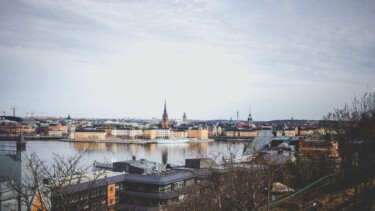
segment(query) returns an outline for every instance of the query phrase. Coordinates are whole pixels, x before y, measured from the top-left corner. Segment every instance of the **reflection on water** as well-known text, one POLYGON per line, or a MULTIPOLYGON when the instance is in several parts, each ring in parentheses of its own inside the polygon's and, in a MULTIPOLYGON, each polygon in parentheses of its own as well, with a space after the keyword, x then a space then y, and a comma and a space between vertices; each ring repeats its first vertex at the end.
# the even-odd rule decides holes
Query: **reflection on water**
MULTIPOLYGON (((219 158, 229 155, 229 151, 239 157, 241 156, 244 148, 244 143, 237 143, 229 144, 223 142, 172 144, 146 144, 142 145, 134 144, 98 143, 85 143, 50 141, 27 141, 27 153, 37 152, 40 158, 47 161, 51 159, 54 153, 61 154, 67 156, 86 150, 85 164, 90 165, 95 161, 102 162, 112 162, 132 159, 132 155, 135 155, 139 159, 145 159, 162 163, 171 163, 177 165, 184 165, 185 161, 185 158, 208 157, 219 158)), ((9 141, 2 141, 0 144, 0 149, 6 149, 15 147, 15 142, 9 141)))

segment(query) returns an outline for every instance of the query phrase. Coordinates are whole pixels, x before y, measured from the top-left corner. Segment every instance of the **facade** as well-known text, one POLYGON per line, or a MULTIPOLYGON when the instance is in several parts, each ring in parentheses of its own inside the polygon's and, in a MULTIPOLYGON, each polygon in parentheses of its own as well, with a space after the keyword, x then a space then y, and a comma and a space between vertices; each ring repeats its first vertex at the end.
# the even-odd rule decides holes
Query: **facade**
POLYGON ((48 131, 55 131, 59 130, 63 132, 61 133, 67 133, 68 131, 68 127, 65 125, 57 124, 55 125, 53 124, 48 126, 48 131))
POLYGON ((188 137, 188 131, 186 130, 173 130, 173 137, 176 138, 184 138, 188 137))
POLYGON ((162 124, 161 124, 163 129, 169 128, 168 121, 168 115, 166 105, 166 100, 164 106, 164 111, 162 117, 162 124))
POLYGON ((157 134, 157 130, 155 129, 144 129, 143 132, 143 138, 146 139, 155 139, 157 134))
POLYGON ((134 138, 142 136, 143 134, 142 130, 138 129, 128 128, 119 128, 117 129, 113 129, 111 133, 112 133, 113 136, 117 136, 129 138, 134 138))
POLYGON ((173 131, 170 129, 157 129, 156 136, 156 138, 171 138, 173 135, 173 131))
POLYGON ((256 130, 242 129, 241 130, 235 129, 231 129, 233 130, 228 130, 224 131, 224 135, 227 137, 256 137, 258 135, 259 131, 260 130, 256 130))
POLYGON ((203 127, 199 127, 197 128, 193 128, 188 130, 188 137, 190 138, 194 138, 202 140, 208 139, 208 130, 206 129, 201 128, 203 127))
POLYGON ((106 132, 103 130, 76 130, 74 134, 74 139, 77 140, 105 140, 106 136, 106 132))
POLYGON ((304 128, 300 128, 298 132, 299 135, 304 136, 310 136, 314 134, 314 130, 312 129, 304 128))
MULTIPOLYGON (((106 171, 95 180, 95 172, 88 172, 79 183, 72 182, 73 185, 65 186, 63 190, 64 199, 68 199, 68 205, 64 204, 71 210, 162 210, 163 206, 183 200, 188 194, 194 190, 204 187, 205 182, 211 173, 208 168, 212 167, 214 163, 211 159, 187 159, 184 167, 172 168, 167 168, 167 165, 145 160, 146 159, 137 160, 134 156, 132 160, 115 162, 111 171, 106 171)), ((52 194, 50 199, 52 203, 52 210, 60 210, 59 196, 52 194)))
POLYGON ((60 130, 49 130, 48 132, 48 136, 61 137, 63 136, 63 132, 60 130))
POLYGON ((1 125, 0 127, 0 131, 1 133, 10 134, 21 134, 19 133, 28 134, 32 134, 36 132, 34 128, 30 125, 24 125, 12 124, 8 124, 6 125, 1 125))
POLYGON ((322 157, 337 158, 339 157, 338 141, 336 140, 330 140, 328 141, 315 139, 315 141, 313 137, 312 138, 308 138, 307 140, 303 139, 299 140, 299 144, 298 151, 299 155, 303 157, 313 157, 318 158, 322 157))
POLYGON ((298 128, 296 127, 294 128, 287 128, 282 131, 278 131, 277 134, 277 136, 283 136, 296 137, 294 136, 298 135, 298 128))

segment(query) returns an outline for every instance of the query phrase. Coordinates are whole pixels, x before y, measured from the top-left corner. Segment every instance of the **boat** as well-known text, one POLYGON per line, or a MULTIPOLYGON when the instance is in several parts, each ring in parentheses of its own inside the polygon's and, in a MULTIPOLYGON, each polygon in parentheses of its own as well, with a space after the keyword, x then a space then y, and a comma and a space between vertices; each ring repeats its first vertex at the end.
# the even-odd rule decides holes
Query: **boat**
POLYGON ((175 144, 188 143, 189 141, 189 140, 185 138, 181 138, 177 139, 178 138, 174 138, 170 139, 160 139, 155 141, 159 144, 175 144))

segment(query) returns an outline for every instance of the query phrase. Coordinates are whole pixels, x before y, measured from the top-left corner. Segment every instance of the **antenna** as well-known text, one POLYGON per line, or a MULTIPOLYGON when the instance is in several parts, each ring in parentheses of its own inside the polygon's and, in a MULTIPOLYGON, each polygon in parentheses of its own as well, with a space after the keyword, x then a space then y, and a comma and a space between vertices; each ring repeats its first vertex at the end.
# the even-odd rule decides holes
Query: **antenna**
POLYGON ((15 118, 15 113, 16 109, 19 109, 17 107, 13 106, 14 107, 11 107, 12 112, 13 110, 13 115, 15 118))
POLYGON ((237 111, 237 123, 239 120, 239 111, 237 111))

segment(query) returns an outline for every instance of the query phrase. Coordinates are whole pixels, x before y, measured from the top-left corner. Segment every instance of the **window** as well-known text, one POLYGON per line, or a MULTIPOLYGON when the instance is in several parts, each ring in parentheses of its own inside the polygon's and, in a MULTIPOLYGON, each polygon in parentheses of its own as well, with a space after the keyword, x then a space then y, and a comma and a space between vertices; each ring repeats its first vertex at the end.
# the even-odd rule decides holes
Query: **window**
POLYGON ((176 182, 173 184, 174 188, 175 189, 176 189, 180 188, 184 186, 184 181, 179 181, 177 182, 176 182))

